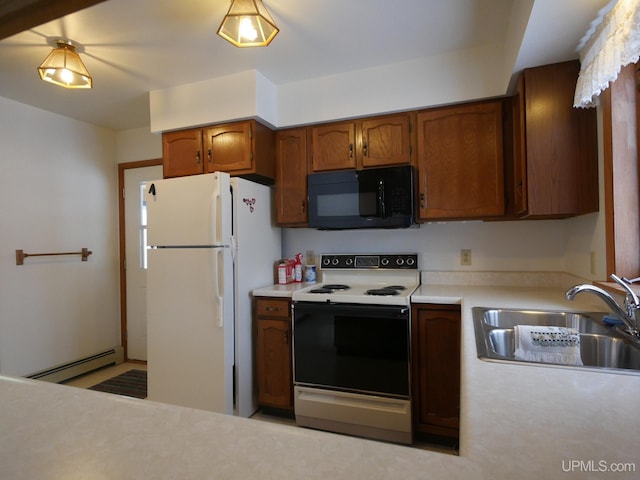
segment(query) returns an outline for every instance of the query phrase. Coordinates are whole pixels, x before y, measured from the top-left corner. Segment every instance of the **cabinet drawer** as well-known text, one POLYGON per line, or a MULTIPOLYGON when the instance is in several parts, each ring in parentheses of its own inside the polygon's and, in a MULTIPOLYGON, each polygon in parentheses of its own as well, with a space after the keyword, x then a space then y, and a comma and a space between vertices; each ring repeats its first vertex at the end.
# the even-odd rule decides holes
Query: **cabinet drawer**
POLYGON ((272 317, 289 318, 289 301, 286 299, 258 298, 256 301, 256 313, 258 317, 272 317))

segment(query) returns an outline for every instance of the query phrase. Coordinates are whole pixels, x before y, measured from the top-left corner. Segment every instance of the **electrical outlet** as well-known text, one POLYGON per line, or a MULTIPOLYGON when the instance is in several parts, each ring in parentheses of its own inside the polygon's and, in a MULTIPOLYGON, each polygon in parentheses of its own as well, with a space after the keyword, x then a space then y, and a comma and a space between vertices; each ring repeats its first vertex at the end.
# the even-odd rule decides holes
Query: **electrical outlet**
POLYGON ((460 265, 464 265, 467 266, 472 264, 472 253, 471 249, 461 249, 460 252, 460 265))

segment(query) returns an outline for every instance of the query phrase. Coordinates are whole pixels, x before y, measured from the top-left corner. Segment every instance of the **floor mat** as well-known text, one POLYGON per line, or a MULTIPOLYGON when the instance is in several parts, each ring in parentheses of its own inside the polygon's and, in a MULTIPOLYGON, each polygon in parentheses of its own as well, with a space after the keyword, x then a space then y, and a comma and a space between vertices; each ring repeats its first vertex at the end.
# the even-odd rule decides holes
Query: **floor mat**
POLYGON ((147 397, 147 372, 143 370, 132 369, 124 373, 93 386, 88 389, 127 396, 143 399, 147 397))

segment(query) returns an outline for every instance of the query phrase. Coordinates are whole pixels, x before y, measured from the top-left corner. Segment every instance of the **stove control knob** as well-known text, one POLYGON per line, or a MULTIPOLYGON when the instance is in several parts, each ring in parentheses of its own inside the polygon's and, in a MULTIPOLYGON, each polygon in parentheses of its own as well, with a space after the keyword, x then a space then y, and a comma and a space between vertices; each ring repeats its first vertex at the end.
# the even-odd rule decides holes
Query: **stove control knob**
POLYGON ((389 259, 387 257, 383 257, 381 260, 381 263, 383 266, 387 266, 389 263, 389 259))
POLYGON ((399 266, 403 265, 405 261, 402 257, 398 257, 396 260, 396 264, 399 266))
POLYGON ((332 260, 328 257, 324 257, 322 261, 322 264, 326 266, 330 265, 331 261, 332 260))
POLYGON ((346 265, 348 266, 352 266, 354 262, 353 258, 351 257, 350 257, 346 259, 346 265))
POLYGON ((415 264, 415 259, 412 257, 408 257, 406 261, 407 265, 412 266, 415 264))
POLYGON ((331 261, 332 265, 336 266, 334 265, 338 265, 339 261, 339 259, 337 258, 333 258, 332 263, 331 261))

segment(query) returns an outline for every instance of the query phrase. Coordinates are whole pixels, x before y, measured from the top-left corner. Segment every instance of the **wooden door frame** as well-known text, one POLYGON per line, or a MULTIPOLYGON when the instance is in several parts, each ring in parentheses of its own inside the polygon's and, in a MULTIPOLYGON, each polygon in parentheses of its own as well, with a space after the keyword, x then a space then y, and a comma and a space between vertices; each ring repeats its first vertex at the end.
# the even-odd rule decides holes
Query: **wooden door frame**
POLYGON ((161 166, 163 163, 162 158, 147 160, 137 161, 118 164, 118 190, 119 228, 119 248, 120 292, 120 312, 121 342, 124 352, 124 360, 128 362, 127 320, 126 272, 125 263, 126 258, 125 217, 124 180, 126 170, 151 166, 161 166))
POLYGON ((600 96, 603 120, 605 221, 607 279, 612 272, 621 277, 635 278, 640 274, 640 260, 637 253, 640 248, 640 215, 637 208, 640 203, 640 170, 638 154, 640 142, 640 72, 640 63, 628 65, 622 68, 617 79, 600 96), (628 126, 633 126, 635 132, 628 126))

